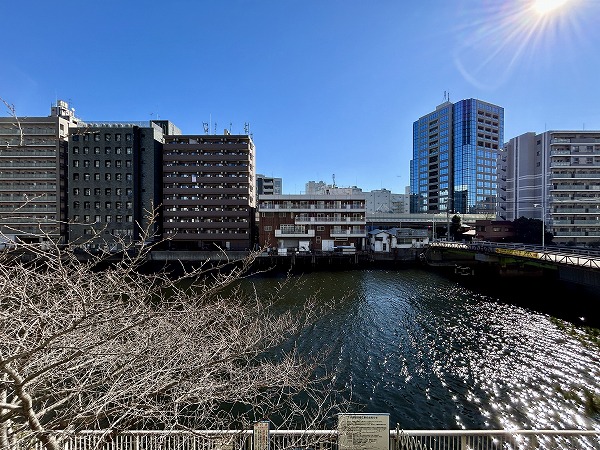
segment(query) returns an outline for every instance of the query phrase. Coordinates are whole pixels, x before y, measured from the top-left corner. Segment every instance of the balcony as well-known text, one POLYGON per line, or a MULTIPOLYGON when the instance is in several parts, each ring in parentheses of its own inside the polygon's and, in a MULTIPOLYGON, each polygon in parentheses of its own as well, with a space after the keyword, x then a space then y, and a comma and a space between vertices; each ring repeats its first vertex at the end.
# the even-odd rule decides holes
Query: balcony
POLYGON ((275 230, 275 237, 288 238, 311 238, 315 237, 315 230, 306 230, 302 231, 288 230, 275 230))
POLYGON ((330 233, 330 237, 336 238, 343 237, 366 237, 366 229, 361 229, 357 230, 332 230, 330 233))
POLYGON ((330 216, 325 217, 295 217, 295 224, 328 224, 333 225, 338 224, 361 225, 366 225, 366 218, 361 218, 343 217, 337 218, 330 216))

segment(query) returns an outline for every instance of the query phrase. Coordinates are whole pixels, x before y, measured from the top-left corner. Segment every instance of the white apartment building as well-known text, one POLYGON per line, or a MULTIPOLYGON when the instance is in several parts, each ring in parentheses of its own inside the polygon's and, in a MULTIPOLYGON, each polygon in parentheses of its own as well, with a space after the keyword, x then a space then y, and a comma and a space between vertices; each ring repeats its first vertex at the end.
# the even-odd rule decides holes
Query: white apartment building
POLYGON ((573 131, 548 131, 540 134, 526 133, 510 140, 505 146, 506 166, 506 195, 500 194, 500 211, 509 221, 522 217, 542 219, 547 231, 553 234, 553 242, 560 244, 568 243, 582 245, 600 241, 600 131, 573 131))

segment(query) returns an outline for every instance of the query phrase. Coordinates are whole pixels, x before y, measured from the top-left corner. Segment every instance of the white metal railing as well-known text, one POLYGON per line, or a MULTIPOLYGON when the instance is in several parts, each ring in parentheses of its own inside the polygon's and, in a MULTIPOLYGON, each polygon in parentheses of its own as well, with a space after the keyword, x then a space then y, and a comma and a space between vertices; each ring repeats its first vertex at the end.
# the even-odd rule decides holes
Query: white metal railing
MULTIPOLYGON (((396 430, 390 430, 389 450, 497 450, 501 449, 522 450, 597 450, 600 446, 600 430, 396 430)), ((66 450, 240 450, 259 450, 253 448, 253 430, 204 430, 182 431, 125 431, 99 430, 73 433, 55 434, 61 449, 66 450)), ((269 450, 338 450, 338 430, 269 430, 269 450)), ((20 450, 30 449, 43 450, 42 443, 33 435, 19 439, 16 447, 20 450)))

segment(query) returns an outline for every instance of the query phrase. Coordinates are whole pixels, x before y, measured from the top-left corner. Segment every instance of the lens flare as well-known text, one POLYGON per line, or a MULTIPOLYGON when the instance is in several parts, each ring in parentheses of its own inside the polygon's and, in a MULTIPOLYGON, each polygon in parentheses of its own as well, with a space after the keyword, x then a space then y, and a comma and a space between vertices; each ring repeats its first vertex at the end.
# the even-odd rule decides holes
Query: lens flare
POLYGON ((538 14, 543 15, 550 13, 560 8, 566 4, 569 0, 535 0, 533 4, 533 8, 538 14))

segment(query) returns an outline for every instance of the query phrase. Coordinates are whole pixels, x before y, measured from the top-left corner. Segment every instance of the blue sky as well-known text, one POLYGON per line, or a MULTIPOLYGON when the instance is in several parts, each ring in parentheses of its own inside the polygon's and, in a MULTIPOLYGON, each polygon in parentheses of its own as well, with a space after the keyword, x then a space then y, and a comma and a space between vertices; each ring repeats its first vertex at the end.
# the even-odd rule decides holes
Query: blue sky
POLYGON ((204 134, 203 122, 210 123, 210 132, 243 133, 246 122, 256 144, 258 173, 283 178, 284 193, 302 193, 308 180, 332 182, 334 174, 337 186, 357 186, 366 191, 384 188, 401 193, 409 182, 409 163, 412 156, 412 123, 444 101, 446 91, 452 101, 475 97, 505 107, 505 140, 525 132, 558 129, 600 129, 600 0, 573 0, 543 16, 534 9, 535 0, 272 0, 70 1, 56 2, 23 0, 19 2, 2 2, 0 13, 3 19, 3 48, 0 60, 0 96, 15 106, 19 116, 46 116, 56 99, 68 100, 83 121, 169 119, 186 134, 204 134))

